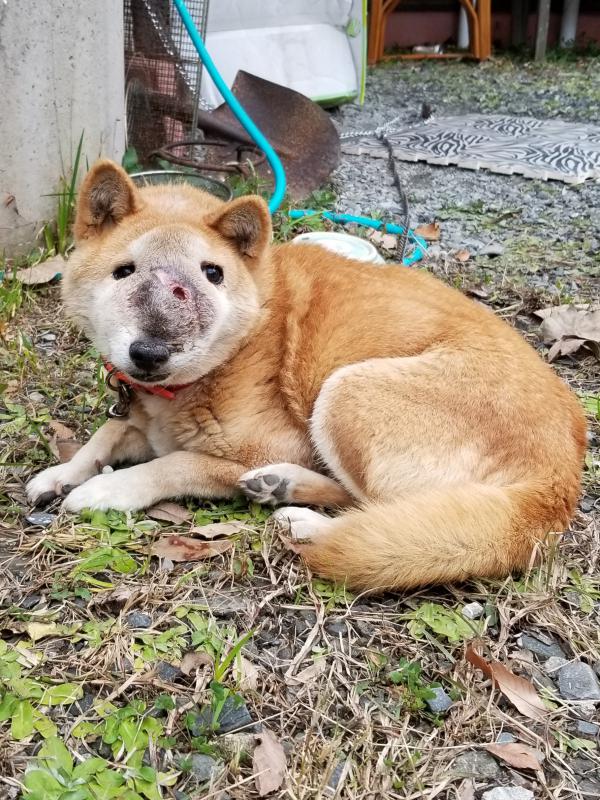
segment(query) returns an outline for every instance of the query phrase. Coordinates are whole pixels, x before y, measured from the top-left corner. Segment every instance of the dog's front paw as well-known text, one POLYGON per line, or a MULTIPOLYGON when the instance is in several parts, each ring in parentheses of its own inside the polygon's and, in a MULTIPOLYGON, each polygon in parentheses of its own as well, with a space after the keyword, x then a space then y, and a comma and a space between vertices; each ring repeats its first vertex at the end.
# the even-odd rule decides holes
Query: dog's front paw
POLYGON ((72 490, 64 500, 63 507, 68 512, 79 512, 85 508, 100 510, 134 511, 152 505, 153 499, 144 497, 143 487, 129 475, 132 468, 95 476, 72 490))
POLYGON ((243 493, 251 500, 266 505, 276 505, 291 501, 291 489, 294 484, 293 479, 296 468, 292 465, 273 465, 252 470, 246 473, 239 479, 238 484, 243 493))
POLYGON ((86 479, 88 475, 73 468, 71 461, 47 468, 29 481, 26 486, 26 492, 28 500, 33 506, 41 506, 47 504, 57 497, 68 493, 73 486, 77 485, 86 479))

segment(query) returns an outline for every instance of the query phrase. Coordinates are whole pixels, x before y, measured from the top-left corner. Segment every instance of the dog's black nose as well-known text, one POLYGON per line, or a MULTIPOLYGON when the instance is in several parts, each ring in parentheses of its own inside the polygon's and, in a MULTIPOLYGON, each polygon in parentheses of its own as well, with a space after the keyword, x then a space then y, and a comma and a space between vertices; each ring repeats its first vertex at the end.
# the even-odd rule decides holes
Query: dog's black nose
POLYGON ((153 338, 136 340, 132 342, 129 348, 129 354, 136 367, 142 370, 149 372, 153 371, 163 364, 168 361, 170 355, 168 347, 161 340, 153 338))

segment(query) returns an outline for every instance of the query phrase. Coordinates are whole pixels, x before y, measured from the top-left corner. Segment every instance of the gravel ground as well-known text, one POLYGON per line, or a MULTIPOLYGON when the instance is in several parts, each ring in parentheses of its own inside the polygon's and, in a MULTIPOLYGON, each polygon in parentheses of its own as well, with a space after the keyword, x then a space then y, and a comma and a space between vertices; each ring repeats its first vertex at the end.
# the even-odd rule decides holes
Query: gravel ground
MULTIPOLYGON (((374 598, 358 597, 312 576, 273 533, 265 511, 241 501, 216 505, 191 501, 166 523, 143 514, 62 515, 56 505, 32 514, 24 494, 24 480, 56 459, 58 435, 87 440, 109 405, 96 352, 61 317, 58 286, 21 287, 7 268, 0 297, 0 483, 0 797, 10 800, 97 800, 110 797, 131 800, 244 800, 258 796, 263 765, 287 765, 271 797, 286 800, 582 800, 600 797, 600 485, 600 391, 597 360, 582 354, 555 362, 559 373, 580 395, 588 411, 590 446, 579 513, 558 547, 550 543, 543 564, 523 576, 374 598), (220 520, 244 524, 230 551, 207 561, 174 563, 149 556, 159 535, 189 533, 192 520, 199 526, 220 520), (263 752, 267 728, 280 743, 263 752)), ((559 302, 598 297, 598 184, 576 188, 418 164, 400 165, 416 222, 440 222, 441 236, 421 266, 470 293, 512 323, 544 354, 531 311, 559 302), (502 244, 502 254, 492 259, 479 251, 492 240, 502 244), (465 261, 455 257, 457 248, 470 251, 465 261)), ((400 113, 413 119, 425 99, 439 112, 504 111, 579 119, 600 119, 598 61, 532 66, 502 61, 480 66, 456 64, 397 65, 372 72, 364 108, 344 107, 338 115, 346 129, 367 128, 400 113)), ((366 213, 396 202, 382 161, 347 157, 334 178, 341 208, 366 213)), ((290 235, 289 222, 277 219, 279 238, 290 235)))
MULTIPOLYGON (((511 270, 514 278, 527 273, 529 284, 557 292, 557 281, 570 293, 591 292, 587 277, 600 275, 600 182, 592 181, 576 186, 456 168, 397 161, 397 167, 410 204, 412 226, 439 220, 442 233, 440 242, 434 246, 432 256, 465 248, 475 255, 492 244, 501 244, 502 256, 494 265, 495 271, 511 270)), ((342 131, 371 130, 399 116, 399 124, 417 121, 426 102, 437 116, 465 113, 504 113, 600 124, 600 60, 591 59, 579 62, 562 62, 537 65, 501 59, 479 65, 426 62, 415 65, 396 63, 370 71, 364 106, 348 105, 336 114, 342 131)), ((402 210, 385 159, 345 155, 334 177, 339 210, 355 213, 377 213, 388 219, 398 217, 402 210)))

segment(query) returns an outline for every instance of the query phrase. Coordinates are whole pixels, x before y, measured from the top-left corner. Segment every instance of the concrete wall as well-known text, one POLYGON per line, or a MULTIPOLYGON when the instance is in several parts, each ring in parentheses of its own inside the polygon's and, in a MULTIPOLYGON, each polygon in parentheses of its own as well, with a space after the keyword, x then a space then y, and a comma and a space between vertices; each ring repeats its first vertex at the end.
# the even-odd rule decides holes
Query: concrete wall
POLYGON ((0 0, 0 252, 12 253, 29 250, 44 222, 55 217, 56 197, 47 196, 57 191, 61 176, 69 176, 80 135, 84 133, 82 169, 101 155, 120 160, 124 147, 125 116, 124 101, 123 13, 121 0, 0 0))

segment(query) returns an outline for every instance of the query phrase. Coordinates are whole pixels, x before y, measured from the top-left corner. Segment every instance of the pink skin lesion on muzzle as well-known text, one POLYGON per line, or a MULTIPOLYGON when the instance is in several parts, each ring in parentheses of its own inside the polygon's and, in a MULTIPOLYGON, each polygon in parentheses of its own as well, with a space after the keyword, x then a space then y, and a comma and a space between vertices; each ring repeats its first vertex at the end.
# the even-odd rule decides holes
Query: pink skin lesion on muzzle
POLYGON ((165 286, 173 295, 173 296, 182 301, 187 301, 190 297, 190 290, 181 284, 179 281, 175 280, 173 276, 163 269, 157 269, 155 275, 164 287, 165 286))

